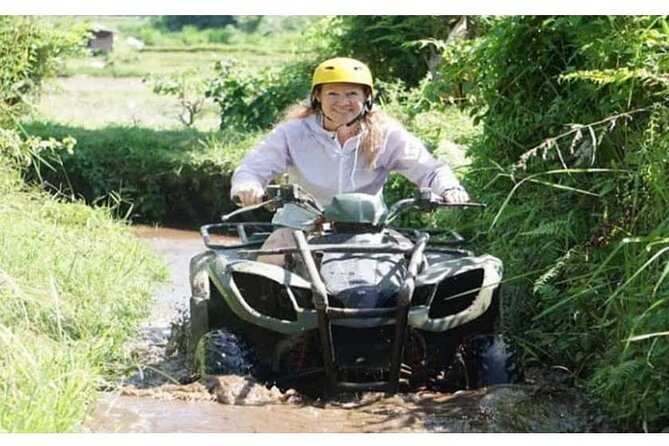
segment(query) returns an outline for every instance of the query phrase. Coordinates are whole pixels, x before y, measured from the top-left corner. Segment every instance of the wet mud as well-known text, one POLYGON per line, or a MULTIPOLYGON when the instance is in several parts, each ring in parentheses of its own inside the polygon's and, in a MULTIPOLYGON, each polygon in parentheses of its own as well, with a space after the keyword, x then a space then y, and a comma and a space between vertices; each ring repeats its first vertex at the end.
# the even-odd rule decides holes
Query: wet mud
POLYGON ((191 257, 204 249, 198 232, 140 227, 135 233, 147 244, 163 254, 172 274, 172 283, 158 294, 151 317, 131 346, 136 365, 121 381, 115 391, 101 393, 98 403, 91 409, 87 429, 94 432, 604 432, 611 431, 604 419, 589 407, 582 394, 572 384, 570 375, 561 369, 527 369, 524 384, 505 385, 476 390, 445 393, 427 390, 390 396, 378 393, 346 395, 326 400, 308 398, 291 389, 284 391, 258 383, 247 377, 198 377, 191 372, 190 359, 181 353, 187 315, 188 289, 188 263, 191 257))

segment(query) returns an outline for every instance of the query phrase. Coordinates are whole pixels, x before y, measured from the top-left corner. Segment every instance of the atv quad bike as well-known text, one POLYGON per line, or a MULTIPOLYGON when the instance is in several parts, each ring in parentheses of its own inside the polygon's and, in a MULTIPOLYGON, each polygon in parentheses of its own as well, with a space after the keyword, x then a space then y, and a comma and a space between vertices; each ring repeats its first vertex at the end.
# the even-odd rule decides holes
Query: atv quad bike
POLYGON ((308 194, 294 184, 267 188, 267 201, 238 210, 223 217, 223 223, 205 225, 200 229, 208 250, 192 258, 190 266, 191 301, 191 344, 201 374, 252 374, 262 381, 297 387, 311 377, 325 378, 326 393, 368 391, 398 392, 401 382, 415 386, 440 376, 452 366, 456 356, 464 366, 467 388, 511 382, 518 378, 514 354, 500 337, 493 335, 499 311, 499 288, 502 276, 502 262, 491 255, 476 256, 460 247, 465 241, 455 230, 413 230, 390 227, 392 221, 407 210, 431 210, 441 207, 483 206, 475 203, 446 204, 428 189, 417 190, 413 198, 401 200, 387 210, 377 197, 356 193, 337 195, 325 210, 308 194), (293 230, 294 245, 261 250, 264 241, 274 229, 271 223, 230 222, 231 218, 263 206, 283 206, 288 204, 306 209, 319 216, 310 231, 293 230), (259 255, 285 255, 285 267, 256 261, 259 255), (219 243, 215 236, 236 234, 240 242, 232 244, 219 243))

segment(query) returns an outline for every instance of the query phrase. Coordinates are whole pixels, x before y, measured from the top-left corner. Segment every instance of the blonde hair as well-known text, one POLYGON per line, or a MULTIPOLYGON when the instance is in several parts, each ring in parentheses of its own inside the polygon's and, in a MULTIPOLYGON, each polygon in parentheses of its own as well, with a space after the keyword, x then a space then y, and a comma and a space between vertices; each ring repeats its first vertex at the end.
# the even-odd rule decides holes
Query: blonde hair
MULTIPOLYGON (((366 164, 366 168, 371 170, 375 168, 379 153, 382 150, 384 142, 384 130, 390 122, 400 125, 397 121, 382 111, 377 108, 372 110, 367 111, 364 116, 360 121, 362 131, 364 132, 361 147, 366 164)), ((313 115, 320 114, 320 110, 308 106, 304 104, 296 104, 286 109, 279 124, 292 120, 299 119, 303 119, 313 115)))

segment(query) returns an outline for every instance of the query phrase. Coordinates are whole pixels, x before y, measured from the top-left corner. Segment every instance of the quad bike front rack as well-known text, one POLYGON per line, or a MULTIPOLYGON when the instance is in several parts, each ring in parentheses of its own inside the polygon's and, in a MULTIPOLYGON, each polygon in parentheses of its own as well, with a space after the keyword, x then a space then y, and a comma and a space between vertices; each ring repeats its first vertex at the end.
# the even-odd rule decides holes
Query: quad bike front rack
POLYGON ((298 251, 306 266, 312 288, 313 304, 317 314, 319 334, 322 350, 325 375, 329 391, 333 392, 378 391, 394 394, 399 390, 400 371, 406 340, 408 314, 415 287, 415 281, 418 271, 429 237, 426 233, 419 235, 410 252, 410 259, 405 278, 398 294, 397 306, 389 308, 378 308, 348 309, 329 307, 326 288, 321 278, 312 255, 313 248, 308 245, 304 232, 296 230, 293 235, 298 251), (395 334, 393 342, 391 360, 387 381, 357 382, 350 382, 339 380, 339 371, 333 347, 331 320, 350 318, 375 318, 380 316, 395 317, 395 334))

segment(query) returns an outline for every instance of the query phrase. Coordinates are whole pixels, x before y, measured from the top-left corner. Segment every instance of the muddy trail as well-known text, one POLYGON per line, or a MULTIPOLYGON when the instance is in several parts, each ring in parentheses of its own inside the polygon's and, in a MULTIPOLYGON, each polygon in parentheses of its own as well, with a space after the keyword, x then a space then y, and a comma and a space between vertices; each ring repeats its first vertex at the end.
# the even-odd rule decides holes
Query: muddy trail
POLYGON ((188 264, 191 257, 205 248, 198 232, 138 227, 136 233, 145 243, 162 254, 170 269, 172 282, 158 294, 149 320, 132 346, 136 366, 132 373, 125 377, 115 392, 103 392, 90 414, 86 429, 95 432, 603 432, 611 431, 606 422, 589 407, 583 395, 573 386, 569 375, 560 369, 526 369, 524 383, 451 393, 424 391, 387 396, 376 392, 344 396, 329 400, 311 399, 292 390, 281 391, 275 387, 269 388, 245 377, 196 377, 192 375, 188 359, 180 353, 179 345, 189 295, 188 264))

